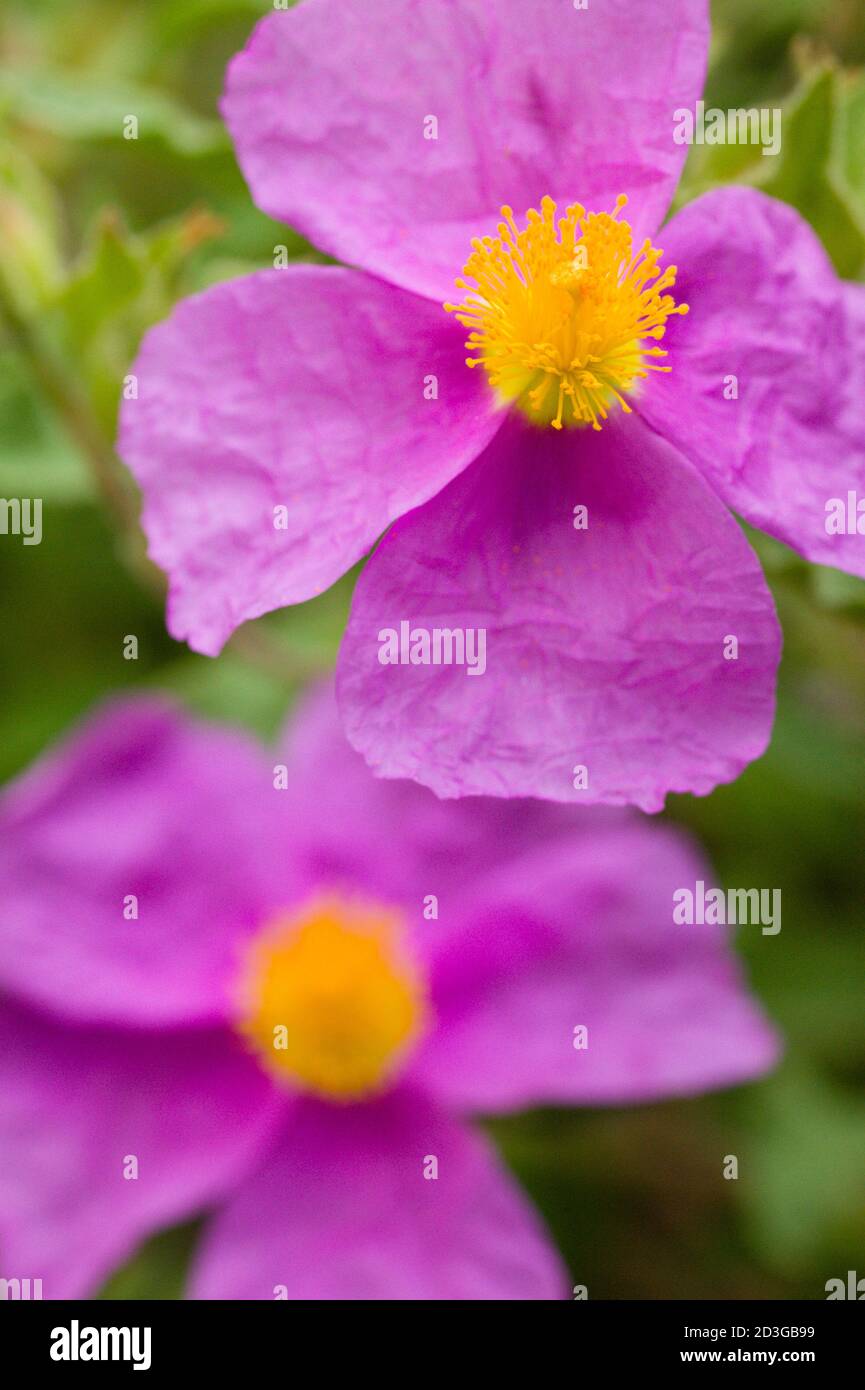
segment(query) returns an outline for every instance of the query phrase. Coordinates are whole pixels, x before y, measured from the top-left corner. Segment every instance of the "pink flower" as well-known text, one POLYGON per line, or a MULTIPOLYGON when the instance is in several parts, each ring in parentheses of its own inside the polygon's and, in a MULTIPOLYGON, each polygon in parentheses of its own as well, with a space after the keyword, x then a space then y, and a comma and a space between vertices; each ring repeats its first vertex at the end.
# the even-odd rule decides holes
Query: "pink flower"
POLYGON ((612 810, 589 813, 537 803, 443 803, 415 784, 377 781, 340 735, 331 695, 310 701, 277 768, 244 735, 192 723, 151 698, 112 706, 7 792, 0 806, 0 989, 0 1243, 4 1276, 42 1278, 45 1298, 85 1296, 152 1231, 213 1208, 192 1272, 191 1295, 200 1298, 556 1298, 566 1287, 563 1269, 537 1217, 467 1116, 545 1103, 620 1103, 729 1085, 761 1074, 777 1054, 774 1035, 744 990, 719 928, 674 926, 672 893, 706 873, 681 835, 612 810))
POLYGON ((721 188, 690 204, 656 237, 687 152, 673 134, 700 95, 709 33, 706 0, 609 1, 578 10, 564 0, 309 1, 263 20, 229 70, 223 111, 256 203, 356 269, 292 265, 218 286, 184 303, 146 338, 137 365, 139 398, 124 405, 120 450, 143 488, 151 556, 170 574, 169 630, 212 655, 242 621, 325 590, 386 533, 359 580, 339 667, 339 701, 347 735, 380 776, 416 778, 440 795, 528 796, 660 808, 668 790, 707 793, 762 753, 770 735, 780 638, 773 603, 756 558, 727 506, 812 559, 865 574, 863 537, 826 534, 826 499, 865 487, 865 290, 837 281, 818 240, 795 211, 748 188, 721 188), (426 664, 422 647, 405 665, 381 664, 381 640, 401 626, 486 633, 486 673, 472 681, 461 664, 426 664))

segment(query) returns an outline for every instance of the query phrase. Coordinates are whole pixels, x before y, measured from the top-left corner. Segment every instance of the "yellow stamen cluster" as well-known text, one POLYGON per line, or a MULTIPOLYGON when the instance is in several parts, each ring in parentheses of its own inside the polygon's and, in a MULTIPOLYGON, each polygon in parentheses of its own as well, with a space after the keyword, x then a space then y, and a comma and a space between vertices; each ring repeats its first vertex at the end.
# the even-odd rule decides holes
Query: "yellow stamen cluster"
POLYGON ((389 910, 335 897, 311 903, 300 913, 279 918, 253 943, 242 982, 239 1028, 271 1073, 303 1090, 334 1100, 353 1101, 386 1087, 406 1050, 422 1029, 427 1011, 420 979, 402 950, 400 920, 389 910))
POLYGON ((611 213, 587 213, 580 204, 571 205, 556 223, 556 205, 550 197, 543 198, 540 211, 528 210, 525 230, 518 230, 511 207, 503 206, 497 237, 476 238, 457 287, 467 292, 462 304, 444 304, 469 331, 467 365, 484 367, 493 388, 504 402, 517 405, 531 420, 560 429, 565 425, 591 424, 598 431, 615 401, 627 412, 631 410, 624 397, 649 370, 670 371, 653 360, 667 355, 661 347, 645 345, 646 340, 661 340, 669 316, 687 313, 688 305, 677 305, 668 291, 675 283, 676 267, 659 268, 662 252, 646 240, 634 255, 631 226, 617 216, 628 201, 622 194, 611 213))

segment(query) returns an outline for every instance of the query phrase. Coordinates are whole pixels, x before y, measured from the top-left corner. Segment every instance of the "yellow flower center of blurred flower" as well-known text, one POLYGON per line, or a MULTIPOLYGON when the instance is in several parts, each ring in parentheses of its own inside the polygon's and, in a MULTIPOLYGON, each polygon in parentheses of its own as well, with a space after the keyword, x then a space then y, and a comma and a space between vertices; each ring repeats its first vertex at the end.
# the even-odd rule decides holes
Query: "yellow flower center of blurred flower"
POLYGON ((416 1041, 426 1022, 427 1006, 422 982, 403 948, 403 929, 399 916, 386 908, 336 897, 314 901, 299 912, 275 919, 251 945, 242 982, 240 1030, 272 1074, 302 1089, 332 1100, 354 1101, 382 1090, 389 1084, 412 1043, 416 1041))
POLYGON ((462 304, 444 304, 470 332, 465 346, 472 352, 466 364, 485 368, 490 382, 503 402, 516 405, 531 421, 555 427, 589 424, 598 431, 614 402, 630 413, 625 396, 649 370, 670 371, 653 360, 667 355, 659 346, 646 346, 646 340, 661 340, 669 316, 688 312, 666 292, 675 284, 676 266, 660 270, 661 251, 646 240, 634 255, 631 226, 617 216, 628 201, 622 194, 611 213, 588 213, 576 203, 556 223, 556 204, 548 196, 526 214, 526 229, 518 231, 511 207, 503 206, 497 237, 476 238, 457 287, 467 292, 462 304))

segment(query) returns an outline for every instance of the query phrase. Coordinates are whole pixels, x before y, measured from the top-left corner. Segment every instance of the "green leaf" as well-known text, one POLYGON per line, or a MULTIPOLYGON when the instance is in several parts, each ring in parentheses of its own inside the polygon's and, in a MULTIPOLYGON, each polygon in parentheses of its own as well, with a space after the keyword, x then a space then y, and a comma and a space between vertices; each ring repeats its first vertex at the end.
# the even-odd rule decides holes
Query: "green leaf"
POLYGON ((196 1223, 163 1232, 149 1240, 121 1269, 112 1275, 98 1296, 101 1300, 118 1301, 179 1300, 183 1295, 186 1271, 198 1237, 199 1228, 196 1223))
POLYGON ((138 140, 159 139, 182 155, 195 156, 229 148, 228 136, 220 121, 209 120, 187 111, 165 92, 129 81, 112 81, 94 73, 21 68, 0 73, 0 111, 5 106, 18 121, 71 141, 112 139, 125 144, 132 159, 138 140), (123 135, 129 116, 137 120, 137 140, 123 135))
POLYGON ((838 570, 814 565, 809 572, 810 580, 816 600, 825 608, 840 609, 859 614, 865 613, 865 579, 838 570))
POLYGON ((828 65, 814 71, 803 83, 783 114, 781 151, 770 177, 761 181, 762 190, 796 207, 814 228, 827 250, 839 274, 849 278, 855 277, 865 264, 865 225, 846 182, 838 145, 842 134, 838 77, 834 68, 828 65))
POLYGON ((865 218, 846 175, 853 159, 845 149, 851 137, 848 130, 861 118, 856 102, 845 118, 843 113, 839 72, 830 63, 809 68, 791 97, 784 103, 749 100, 745 106, 759 109, 766 104, 781 110, 781 146, 777 156, 764 155, 759 144, 702 145, 692 147, 677 200, 677 207, 720 183, 746 183, 795 207, 816 231, 841 277, 855 278, 865 266, 865 218))
MULTIPOLYGON (((833 1258, 840 1264, 856 1253, 850 1236, 865 1209, 865 1102, 812 1073, 805 1064, 792 1059, 769 1081, 749 1095, 754 1131, 746 1153, 740 1156, 741 1191, 754 1240, 764 1261, 782 1272, 802 1268, 810 1261, 821 1261, 824 1280, 845 1271, 830 1264, 833 1258)), ((813 1289, 813 1298, 824 1297, 823 1284, 813 1289)))
POLYGON ((10 351, 0 353, 0 496, 39 497, 47 503, 65 506, 92 497, 92 482, 75 448, 33 387, 20 359, 10 351))
POLYGON ((5 138, 0 146, 0 275, 19 310, 24 313, 36 311, 63 276, 60 247, 60 216, 57 201, 51 186, 28 156, 5 138))
POLYGON ((865 159, 862 154, 865 149, 865 74, 860 74, 855 78, 849 78, 843 85, 840 125, 840 162, 846 185, 851 191, 860 213, 865 217, 865 159))
POLYGON ((273 0, 159 0, 153 5, 156 36, 165 48, 174 49, 181 44, 187 43, 200 31, 210 31, 215 27, 228 21, 243 20, 248 21, 250 25, 274 8, 273 0))
POLYGON ((121 315, 141 292, 144 284, 144 257, 125 232, 118 218, 109 214, 100 218, 91 245, 78 271, 74 273, 54 300, 54 306, 65 321, 71 346, 73 342, 81 349, 86 349, 97 331, 109 320, 121 315))
POLYGON ((108 211, 99 218, 80 264, 51 302, 43 327, 52 333, 58 355, 74 366, 105 434, 111 440, 115 432, 117 408, 123 381, 130 368, 143 333, 152 324, 167 315, 183 288, 182 279, 187 260, 200 243, 222 228, 220 223, 204 210, 196 210, 139 235, 130 233, 118 215, 108 211))
POLYGON ((273 740, 285 718, 290 699, 286 684, 235 657, 229 648, 217 661, 191 654, 181 657, 162 674, 160 686, 176 693, 191 712, 206 719, 243 726, 263 740, 273 740))

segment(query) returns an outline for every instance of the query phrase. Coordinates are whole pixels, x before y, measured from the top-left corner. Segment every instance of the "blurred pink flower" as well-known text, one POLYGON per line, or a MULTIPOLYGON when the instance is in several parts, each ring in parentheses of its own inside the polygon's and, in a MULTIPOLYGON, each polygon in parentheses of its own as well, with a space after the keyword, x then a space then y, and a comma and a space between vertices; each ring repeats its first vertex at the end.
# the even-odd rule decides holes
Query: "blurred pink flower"
POLYGON ((389 1298, 545 1299, 563 1296, 567 1278, 539 1219, 467 1116, 544 1104, 637 1102, 729 1085, 760 1075, 776 1058, 775 1035, 747 994, 719 928, 673 926, 673 890, 706 874, 683 835, 617 810, 589 812, 528 802, 443 803, 413 783, 377 781, 339 733, 332 694, 310 698, 275 771, 261 748, 235 732, 195 723, 151 698, 112 705, 8 790, 0 805, 0 1074, 0 1247, 4 1274, 42 1278, 45 1298, 86 1296, 149 1233, 212 1208, 190 1280, 195 1298, 389 1298))

